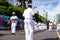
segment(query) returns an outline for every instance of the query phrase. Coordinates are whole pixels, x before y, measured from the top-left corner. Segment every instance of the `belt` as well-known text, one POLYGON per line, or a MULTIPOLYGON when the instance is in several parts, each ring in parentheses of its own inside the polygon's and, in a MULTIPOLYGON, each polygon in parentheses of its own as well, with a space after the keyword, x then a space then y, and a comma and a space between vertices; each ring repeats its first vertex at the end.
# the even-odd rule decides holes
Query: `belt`
POLYGON ((24 18, 27 19, 34 19, 32 18, 24 18))

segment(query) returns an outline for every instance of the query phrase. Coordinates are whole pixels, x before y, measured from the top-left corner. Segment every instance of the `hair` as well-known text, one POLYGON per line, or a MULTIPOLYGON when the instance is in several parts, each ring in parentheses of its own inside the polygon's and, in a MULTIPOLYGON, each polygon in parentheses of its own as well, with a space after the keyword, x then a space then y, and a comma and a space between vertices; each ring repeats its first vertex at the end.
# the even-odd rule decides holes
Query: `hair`
POLYGON ((32 8, 32 5, 28 5, 28 7, 32 8))

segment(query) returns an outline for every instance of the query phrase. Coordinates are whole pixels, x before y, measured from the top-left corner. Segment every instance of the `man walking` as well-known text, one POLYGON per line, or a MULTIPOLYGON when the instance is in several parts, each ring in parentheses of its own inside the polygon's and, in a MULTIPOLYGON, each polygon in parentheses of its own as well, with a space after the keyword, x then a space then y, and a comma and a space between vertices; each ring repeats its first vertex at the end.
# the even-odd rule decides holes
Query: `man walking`
POLYGON ((35 13, 34 12, 32 9, 32 6, 30 5, 28 5, 28 8, 24 11, 23 16, 25 20, 24 21, 25 25, 24 23, 25 34, 26 40, 33 40, 33 34, 34 24, 33 17, 35 13))
POLYGON ((10 19, 11 23, 11 27, 12 35, 15 35, 16 30, 16 26, 18 21, 18 17, 17 17, 15 12, 12 12, 12 17, 10 19))
POLYGON ((49 31, 52 31, 53 26, 53 22, 50 21, 49 26, 49 31))

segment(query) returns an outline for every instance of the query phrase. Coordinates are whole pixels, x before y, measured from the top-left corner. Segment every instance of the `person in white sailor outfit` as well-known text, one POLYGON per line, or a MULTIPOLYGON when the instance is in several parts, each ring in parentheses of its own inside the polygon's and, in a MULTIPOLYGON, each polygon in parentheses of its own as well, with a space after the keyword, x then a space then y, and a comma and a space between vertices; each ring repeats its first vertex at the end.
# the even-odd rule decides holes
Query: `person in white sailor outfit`
POLYGON ((53 22, 50 21, 49 26, 49 31, 52 31, 53 26, 53 22))
POLYGON ((11 29, 12 35, 15 35, 16 30, 16 26, 18 21, 18 17, 17 17, 15 12, 12 12, 12 15, 10 19, 11 23, 11 29))
POLYGON ((57 23, 57 31, 60 31, 60 23, 57 23))
POLYGON ((23 14, 24 20, 25 25, 24 23, 25 35, 25 40, 33 40, 33 35, 34 31, 33 33, 34 29, 34 24, 33 17, 35 14, 31 6, 32 5, 28 5, 28 7, 24 12, 23 14))

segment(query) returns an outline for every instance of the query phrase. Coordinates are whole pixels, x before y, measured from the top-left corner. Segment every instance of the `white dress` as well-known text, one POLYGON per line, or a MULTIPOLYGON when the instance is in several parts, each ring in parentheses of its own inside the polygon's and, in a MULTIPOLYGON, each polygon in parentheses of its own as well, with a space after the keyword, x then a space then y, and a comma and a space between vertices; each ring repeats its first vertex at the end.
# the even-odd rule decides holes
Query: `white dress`
POLYGON ((57 30, 60 30, 60 24, 57 24, 57 30))
POLYGON ((49 31, 52 31, 52 25, 54 24, 50 23, 49 24, 49 31))
POLYGON ((11 24, 11 32, 14 33, 16 32, 16 26, 18 21, 17 22, 18 19, 18 17, 17 16, 13 16, 9 19, 11 20, 14 19, 13 23, 12 21, 11 24), (17 20, 15 20, 16 18, 17 20))

